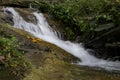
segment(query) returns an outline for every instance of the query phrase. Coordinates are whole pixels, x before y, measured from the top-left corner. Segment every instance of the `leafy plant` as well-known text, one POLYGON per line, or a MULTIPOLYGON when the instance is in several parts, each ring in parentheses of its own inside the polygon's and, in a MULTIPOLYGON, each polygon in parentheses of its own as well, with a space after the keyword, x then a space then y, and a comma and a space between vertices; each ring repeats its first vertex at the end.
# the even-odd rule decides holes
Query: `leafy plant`
MULTIPOLYGON (((89 31, 93 30, 93 32, 95 28, 101 24, 113 23, 118 26, 119 24, 120 26, 119 20, 120 22, 119 16, 120 18, 120 4, 119 0, 66 0, 59 2, 59 1, 55 4, 48 3, 51 1, 49 0, 46 1, 42 1, 42 3, 40 4, 42 7, 42 9, 51 14, 56 18, 60 20, 66 24, 66 27, 70 27, 68 28, 72 30, 71 31, 75 34, 76 34, 76 31, 74 31, 75 29, 80 31, 78 32, 80 32, 79 35, 77 36, 81 35, 80 33, 83 32, 89 31), (91 17, 90 18, 92 17, 92 19, 85 19, 87 18, 91 17)), ((66 30, 66 31, 70 31, 70 30, 66 30)), ((71 32, 67 32, 67 34, 69 33, 71 32)), ((40 0, 39 1, 37 0, 39 4, 39 2, 40 0)), ((77 35, 75 35, 73 35, 75 36, 77 35)))
POLYGON ((75 35, 73 31, 68 27, 66 27, 65 31, 66 29, 66 35, 69 39, 74 40, 72 39, 76 36, 73 35, 75 35))
POLYGON ((0 56, 4 56, 6 58, 2 60, 2 64, 12 72, 12 74, 13 74, 18 77, 21 78, 25 76, 24 74, 29 70, 30 66, 30 65, 25 59, 23 55, 23 53, 18 50, 19 46, 19 44, 16 38, 12 36, 11 38, 0 37, 0 56))

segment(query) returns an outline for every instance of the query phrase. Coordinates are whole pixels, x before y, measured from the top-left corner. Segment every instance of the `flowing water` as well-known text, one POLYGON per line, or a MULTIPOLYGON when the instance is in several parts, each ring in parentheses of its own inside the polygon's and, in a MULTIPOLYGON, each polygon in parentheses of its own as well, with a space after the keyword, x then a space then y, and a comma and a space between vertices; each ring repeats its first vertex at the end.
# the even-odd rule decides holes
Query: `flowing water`
POLYGON ((37 24, 31 23, 26 21, 20 16, 18 12, 17 12, 12 8, 4 8, 5 13, 8 12, 9 12, 9 14, 13 17, 14 25, 15 28, 19 28, 24 30, 30 33, 36 37, 44 40, 45 41, 49 42, 56 45, 61 48, 68 52, 69 53, 73 55, 81 60, 81 62, 76 63, 79 65, 84 65, 94 67, 98 67, 103 68, 109 70, 120 70, 120 62, 116 61, 112 62, 114 61, 109 61, 101 59, 99 59, 95 57, 94 56, 89 54, 80 43, 75 43, 68 41, 64 41, 60 39, 59 38, 56 33, 49 25, 47 21, 43 15, 44 14, 35 12, 32 14, 36 17, 37 21, 37 24))

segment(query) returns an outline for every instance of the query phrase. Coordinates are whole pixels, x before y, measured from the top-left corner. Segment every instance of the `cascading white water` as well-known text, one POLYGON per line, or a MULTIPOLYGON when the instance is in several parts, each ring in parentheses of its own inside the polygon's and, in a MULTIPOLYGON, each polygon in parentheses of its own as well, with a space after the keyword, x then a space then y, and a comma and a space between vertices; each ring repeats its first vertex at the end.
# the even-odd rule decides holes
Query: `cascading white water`
POLYGON ((111 70, 120 70, 120 62, 114 62, 101 59, 99 59, 91 55, 85 50, 81 44, 77 43, 73 43, 69 41, 64 41, 58 38, 53 30, 49 25, 42 13, 38 13, 34 12, 33 14, 35 15, 37 20, 37 24, 27 22, 20 16, 18 12, 17 12, 12 8, 4 8, 4 11, 8 11, 11 12, 12 15, 11 15, 13 18, 14 23, 14 27, 19 28, 31 33, 33 35, 46 41, 54 44, 68 52, 76 57, 77 57, 82 61, 77 64, 91 66, 95 66, 111 70))

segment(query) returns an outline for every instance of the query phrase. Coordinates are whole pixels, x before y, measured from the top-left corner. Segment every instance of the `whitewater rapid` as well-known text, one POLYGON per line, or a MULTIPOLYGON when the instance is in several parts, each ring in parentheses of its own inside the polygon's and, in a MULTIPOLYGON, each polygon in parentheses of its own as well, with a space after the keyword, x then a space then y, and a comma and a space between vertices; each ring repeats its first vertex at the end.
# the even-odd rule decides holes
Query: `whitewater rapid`
POLYGON ((6 12, 12 13, 10 14, 13 18, 14 26, 15 28, 19 28, 24 30, 30 33, 36 37, 44 40, 45 41, 49 42, 56 45, 61 48, 68 52, 69 53, 73 55, 81 60, 82 61, 77 63, 80 65, 83 65, 95 67, 99 67, 109 70, 120 70, 120 62, 118 61, 109 61, 101 59, 99 59, 92 55, 91 56, 80 43, 75 43, 68 41, 64 41, 58 38, 58 37, 55 32, 50 26, 45 18, 42 13, 33 12, 33 14, 36 18, 37 20, 37 24, 33 24, 35 23, 25 21, 19 14, 19 13, 14 10, 13 8, 7 7, 8 8, 4 8, 4 10, 5 14, 9 14, 6 12))

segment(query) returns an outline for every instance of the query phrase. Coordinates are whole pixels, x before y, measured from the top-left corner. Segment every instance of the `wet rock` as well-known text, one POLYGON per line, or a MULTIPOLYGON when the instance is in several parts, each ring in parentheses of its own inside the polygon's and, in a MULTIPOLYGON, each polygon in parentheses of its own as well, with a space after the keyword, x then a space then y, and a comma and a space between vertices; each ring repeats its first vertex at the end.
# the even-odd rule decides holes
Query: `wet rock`
POLYGON ((54 31, 55 29, 54 33, 55 32, 59 38, 64 40, 65 38, 65 31, 64 33, 65 29, 66 26, 60 21, 55 19, 52 15, 45 13, 44 14, 44 15, 46 18, 49 24, 53 29, 54 31))
MULTIPOLYGON (((88 40, 88 43, 86 43, 86 47, 94 49, 101 57, 102 58, 106 58, 104 59, 109 58, 113 58, 117 56, 120 56, 119 52, 120 54, 120 46, 119 48, 120 44, 119 45, 120 38, 120 34, 119 36, 120 32, 120 27, 119 26, 117 27, 114 26, 113 28, 113 25, 110 26, 107 26, 104 28, 104 27, 97 30, 97 32, 95 32, 95 36, 96 35, 92 40, 88 40)), ((110 25, 112 23, 108 24, 110 25)))
POLYGON ((12 16, 9 15, 12 13, 7 12, 9 13, 5 13, 2 9, 1 7, 0 12, 0 22, 3 23, 7 23, 13 25, 12 16))
POLYGON ((101 31, 110 29, 114 27, 114 24, 113 23, 109 23, 107 24, 100 25, 94 30, 97 31, 101 31))
POLYGON ((79 42, 78 43, 81 41, 81 37, 79 36, 77 36, 75 40, 75 42, 79 42))
POLYGON ((30 3, 34 3, 34 0, 4 0, 0 2, 0 5, 3 6, 18 7, 21 8, 29 8, 30 4, 30 3))
POLYGON ((43 49, 45 50, 43 51, 51 52, 51 49, 48 47, 47 47, 43 49))
POLYGON ((18 8, 16 8, 16 9, 24 19, 25 20, 28 22, 33 22, 31 23, 37 24, 37 20, 35 16, 32 14, 33 10, 29 9, 23 9, 25 10, 18 8))
POLYGON ((108 43, 107 42, 106 47, 113 47, 120 48, 120 42, 115 42, 113 43, 108 43))

